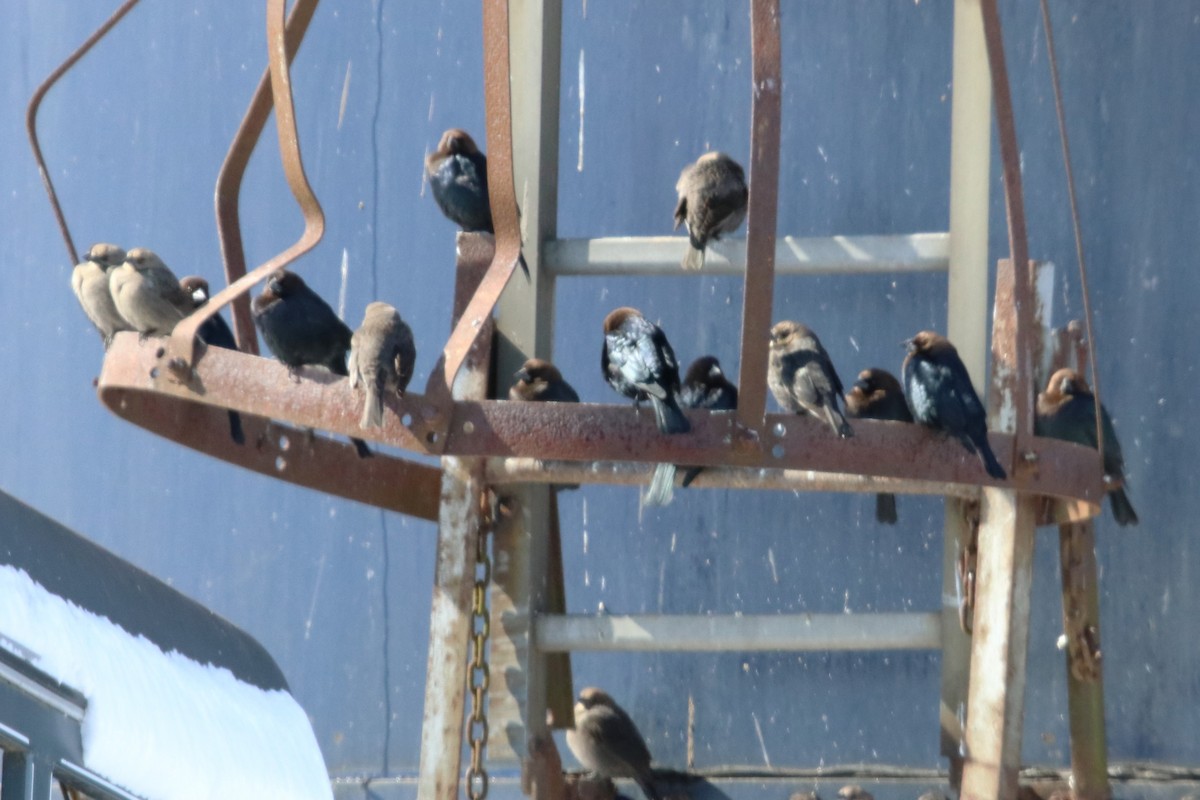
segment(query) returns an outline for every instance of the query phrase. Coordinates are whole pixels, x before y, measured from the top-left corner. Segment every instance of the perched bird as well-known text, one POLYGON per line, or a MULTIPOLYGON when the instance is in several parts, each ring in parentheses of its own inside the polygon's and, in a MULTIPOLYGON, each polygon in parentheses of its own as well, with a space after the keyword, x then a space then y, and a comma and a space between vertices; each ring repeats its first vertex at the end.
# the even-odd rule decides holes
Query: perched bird
MULTIPOLYGON (((252 301, 252 314, 256 325, 268 347, 277 359, 292 369, 307 365, 323 366, 336 375, 349 377, 345 356, 351 345, 352 332, 337 316, 329 305, 306 285, 300 275, 281 269, 271 273, 263 292, 252 301)), ((360 457, 370 456, 371 452, 362 440, 350 437, 360 457)))
POLYGON ((686 223, 689 235, 689 248, 682 262, 683 269, 701 269, 705 262, 705 250, 708 242, 720 239, 721 235, 735 231, 747 216, 748 191, 742 167, 734 160, 721 152, 709 152, 684 168, 676 185, 678 201, 674 214, 675 230, 682 223, 686 223))
MULTIPOLYGON (((680 395, 680 401, 686 408, 720 411, 736 410, 738 395, 737 387, 726 378, 717 359, 709 354, 693 361, 686 372, 680 395)), ((681 484, 685 488, 689 486, 695 478, 702 471, 702 467, 690 467, 685 474, 681 484)))
POLYGON ((193 304, 191 297, 179 284, 179 280, 155 253, 145 248, 136 248, 129 251, 123 264, 112 271, 110 278, 110 290, 115 307, 128 325, 144 336, 170 334, 177 322, 192 312, 193 304))
MULTIPOLYGON (((913 423, 899 380, 889 372, 876 368, 860 371, 857 380, 844 397, 846 412, 849 417, 913 423)), ((878 522, 895 525, 897 518, 895 494, 881 493, 876 495, 876 518, 878 522)))
POLYGON ((579 403, 579 397, 576 391, 563 377, 558 369, 551 363, 542 359, 532 358, 527 360, 514 375, 516 382, 509 390, 509 399, 513 401, 544 402, 558 402, 579 403))
POLYGON ((830 359, 814 332, 803 324, 791 321, 781 321, 772 327, 769 349, 768 385, 780 406, 784 409, 798 414, 807 413, 825 422, 839 437, 846 438, 852 436, 853 432, 839 407, 843 387, 830 359))
POLYGON ((116 309, 109 286, 110 273, 125 261, 127 253, 117 245, 99 243, 92 246, 72 271, 71 282, 72 288, 83 310, 101 334, 106 348, 110 344, 114 334, 119 331, 133 330, 116 309))
MULTIPOLYGON (((1095 398, 1083 376, 1071 369, 1060 369, 1052 375, 1045 390, 1037 396, 1035 423, 1035 434, 1076 443, 1093 448, 1097 447, 1095 417, 1095 398)), ((1103 452, 1104 478, 1118 485, 1107 491, 1114 519, 1122 526, 1136 525, 1139 520, 1124 488, 1123 455, 1110 417, 1106 409, 1101 405, 1104 447, 1103 452)))
POLYGON ((582 690, 574 707, 575 727, 566 731, 566 740, 569 748, 582 766, 601 777, 610 778, 633 778, 649 800, 660 800, 661 796, 654 784, 654 774, 650 766, 651 756, 644 740, 629 716, 608 694, 597 688, 589 687, 582 690))
POLYGON ((972 385, 969 375, 954 346, 944 337, 932 331, 922 331, 905 342, 907 352, 902 371, 908 406, 915 421, 928 427, 943 431, 957 438, 969 452, 976 453, 990 476, 1002 480, 1007 478, 1006 472, 996 459, 987 438, 985 410, 972 385))
MULTIPOLYGON (((687 433, 691 426, 676 400, 680 387, 677 362, 673 351, 663 331, 633 308, 621 307, 609 313, 603 324, 605 339, 602 351, 601 366, 603 377, 615 391, 635 401, 635 406, 648 397, 654 409, 657 427, 664 434, 687 433)), ((664 463, 657 466, 646 495, 646 503, 653 505, 664 505, 670 502, 676 466, 664 463)))
POLYGON ((402 319, 393 306, 376 300, 367 306, 362 323, 352 336, 348 370, 352 388, 362 384, 365 390, 364 408, 360 422, 360 428, 381 427, 383 419, 383 397, 385 393, 403 394, 412 378, 416 357, 415 343, 411 329, 402 319))
POLYGON ((477 231, 494 232, 489 201, 487 177, 487 160, 470 135, 461 129, 453 128, 444 132, 436 150, 425 157, 425 168, 434 198, 444 215, 464 231, 477 231))
POLYGON ((840 788, 837 793, 838 797, 844 800, 874 800, 873 795, 865 790, 860 786, 856 784, 850 784, 840 788))
MULTIPOLYGON (((197 336, 208 345, 233 350, 238 350, 235 338, 231 330, 219 313, 208 318, 197 332, 197 336)), ((205 305, 209 298, 209 285, 206 279, 199 276, 188 276, 180 280, 180 286, 192 299, 193 309, 197 309, 205 305)), ((245 439, 239 412, 230 410, 228 414, 231 439, 238 444, 244 444, 245 439)))

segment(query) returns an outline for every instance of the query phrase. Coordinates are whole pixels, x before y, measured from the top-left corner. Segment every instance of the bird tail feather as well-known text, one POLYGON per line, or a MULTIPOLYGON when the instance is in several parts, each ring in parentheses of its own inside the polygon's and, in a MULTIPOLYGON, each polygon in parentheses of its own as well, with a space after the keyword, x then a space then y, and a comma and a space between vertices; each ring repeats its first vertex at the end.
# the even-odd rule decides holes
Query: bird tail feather
POLYGON ((671 503, 673 499, 673 491, 676 472, 676 465, 669 463, 659 463, 655 469, 645 494, 644 503, 650 506, 665 506, 671 503))
POLYGON ((884 524, 894 525, 898 521, 896 499, 895 494, 881 493, 876 495, 875 516, 877 521, 884 524))
POLYGON ((655 412, 657 427, 661 433, 669 434, 687 433, 690 429, 690 423, 671 395, 661 399, 651 394, 650 398, 655 412))
POLYGON ((985 437, 981 442, 975 443, 975 448, 987 473, 992 477, 999 480, 1006 480, 1008 476, 1006 472, 997 460, 985 437))
POLYGON ((374 457, 372 452, 364 441, 354 437, 350 437, 351 442, 355 448, 359 458, 365 458, 374 457))
POLYGON ((240 415, 237 411, 229 411, 228 415, 231 439, 237 444, 241 445, 245 443, 245 438, 240 415))
POLYGON ((1108 494, 1113 515, 1118 524, 1122 526, 1137 525, 1139 521, 1138 517, 1123 487, 1117 488, 1108 494))
POLYGON ((838 409, 831 404, 824 405, 827 424, 842 438, 849 438, 853 436, 853 431, 846 419, 838 409))
POLYGON ((682 261, 682 268, 686 270, 698 270, 704 268, 706 252, 703 246, 698 247, 693 243, 689 241, 689 247, 682 261))
POLYGON ((635 780, 647 799, 648 800, 662 800, 662 796, 655 785, 653 772, 648 770, 646 774, 638 775, 635 780))
POLYGON ((382 395, 377 386, 367 386, 362 415, 360 422, 360 428, 365 429, 372 427, 381 427, 383 420, 383 410, 382 395))
POLYGON ((685 473, 681 483, 681 488, 688 488, 695 479, 703 471, 703 467, 689 467, 685 473))

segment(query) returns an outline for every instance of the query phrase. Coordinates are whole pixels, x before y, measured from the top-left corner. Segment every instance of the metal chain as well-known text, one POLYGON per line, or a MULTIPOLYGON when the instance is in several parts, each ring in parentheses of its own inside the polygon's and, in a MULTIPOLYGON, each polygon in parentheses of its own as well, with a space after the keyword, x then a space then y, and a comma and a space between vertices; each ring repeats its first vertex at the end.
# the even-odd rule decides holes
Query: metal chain
POLYGON ((486 707, 486 696, 490 683, 490 673, 487 657, 487 643, 490 633, 490 618, 488 604, 488 590, 490 585, 492 565, 488 550, 488 540, 496 519, 496 497, 488 491, 480 500, 485 505, 482 523, 477 537, 476 556, 476 575, 473 592, 472 623, 472 658, 468 675, 468 691, 471 696, 471 713, 468 725, 468 739, 471 750, 471 763, 466 772, 466 792, 470 800, 484 800, 488 794, 489 778, 484 762, 489 730, 486 707))

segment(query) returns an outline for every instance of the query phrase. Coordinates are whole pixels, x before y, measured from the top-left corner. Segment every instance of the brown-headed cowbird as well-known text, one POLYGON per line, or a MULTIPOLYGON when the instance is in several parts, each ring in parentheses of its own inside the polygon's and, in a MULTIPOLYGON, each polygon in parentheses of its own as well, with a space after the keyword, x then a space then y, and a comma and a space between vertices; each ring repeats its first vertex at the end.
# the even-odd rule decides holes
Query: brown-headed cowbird
MULTIPOLYGON (((352 333, 327 303, 308 287, 299 275, 280 268, 271 274, 263 291, 252 303, 252 314, 257 327, 268 347, 277 359, 292 369, 307 365, 323 366, 335 375, 349 377, 345 356, 351 345, 352 333)), ((360 457, 367 457, 372 454, 362 440, 350 437, 360 457)))
POLYGON ((486 156, 480 152, 471 136, 461 129, 453 128, 444 132, 436 150, 425 157, 425 168, 434 199, 445 216, 466 232, 477 231, 494 232, 489 202, 486 156))
MULTIPOLYGON (((610 312, 604 321, 604 342, 601 361, 602 374, 612 389, 638 403, 648 397, 654 409, 657 427, 664 434, 687 433, 691 424, 678 405, 677 398, 680 387, 677 362, 673 351, 663 331, 644 317, 638 310, 623 306, 610 312)), ((665 505, 671 501, 676 466, 666 463, 657 465, 646 495, 646 502, 651 505, 665 505)))
POLYGON ((777 401, 784 410, 800 414, 807 413, 826 423, 839 437, 846 438, 852 436, 853 432, 839 407, 843 387, 830 359, 814 332, 803 324, 792 321, 782 321, 772 326, 769 350, 768 385, 777 401))
POLYGON ((579 397, 576 391, 563 377, 558 369, 550 362, 537 358, 530 358, 514 375, 516 381, 509 391, 509 399, 513 401, 540 402, 558 402, 579 403, 579 397))
MULTIPOLYGON (((198 337, 208 345, 238 351, 237 343, 231 330, 218 312, 207 319, 197 332, 198 337)), ((209 283, 201 276, 187 276, 180 280, 180 286, 191 297, 194 309, 200 308, 208 302, 209 294, 209 283)), ((237 411, 228 411, 231 439, 238 444, 243 444, 245 440, 240 415, 237 411)))
POLYGON ((996 459, 987 438, 986 415, 983 405, 973 387, 969 375, 954 346, 944 337, 926 329, 905 342, 907 349, 902 371, 908 406, 915 422, 945 432, 959 440, 968 451, 977 454, 989 476, 1002 480, 1007 478, 1006 472, 996 459))
MULTIPOLYGON (((687 408, 720 411, 736 410, 738 393, 737 387, 726 378, 717 359, 709 354, 693 361, 686 372, 680 395, 681 404, 687 408)), ((681 483, 682 487, 687 488, 701 471, 702 467, 689 467, 681 483)))
POLYGON ((360 423, 360 428, 381 427, 383 419, 383 396, 387 393, 402 395, 411 380, 415 366, 416 350, 411 328, 404 322, 395 308, 387 303, 376 301, 367 306, 362 323, 352 336, 349 363, 350 382, 352 387, 362 384, 365 391, 364 407, 360 423))
MULTIPOLYGON (((1093 448, 1097 447, 1095 416, 1095 398, 1083 376, 1074 370, 1065 368, 1057 371, 1051 376, 1046 388, 1036 399, 1035 434, 1076 443, 1093 448)), ((1136 525, 1139 520, 1124 488, 1123 455, 1109 414, 1102 404, 1101 409, 1104 442, 1103 465, 1105 479, 1115 484, 1108 492, 1112 513, 1120 526, 1136 525)))
POLYGON ((689 248, 682 262, 683 269, 699 269, 704 266, 706 245, 710 241, 719 240, 722 234, 733 232, 741 225, 747 213, 748 191, 742 167, 727 155, 719 152, 708 152, 682 170, 676 186, 678 201, 674 214, 675 230, 682 223, 686 223, 689 235, 689 248))
POLYGON ((135 248, 129 251, 123 264, 112 271, 110 278, 110 289, 115 307, 127 324, 144 336, 170 334, 179 321, 192 312, 192 300, 189 294, 180 287, 178 279, 155 253, 145 248, 135 248))
POLYGON ((85 313, 99 331, 107 349, 115 332, 133 329, 116 309, 109 286, 110 274, 126 260, 126 252, 118 246, 105 243, 99 243, 92 246, 79 264, 74 267, 71 278, 72 289, 85 313))
MULTIPOLYGON (((844 397, 846 412, 849 417, 913 423, 900 382, 889 372, 875 367, 861 371, 856 382, 844 397)), ((895 524, 897 520, 896 499, 894 494, 881 493, 876 495, 876 520, 886 524, 895 524)))
POLYGON ((583 767, 601 777, 610 778, 633 778, 649 800, 660 800, 661 796, 655 786, 650 753, 643 738, 630 717, 608 694, 597 688, 589 687, 582 690, 574 709, 575 727, 566 731, 566 740, 569 748, 583 767))

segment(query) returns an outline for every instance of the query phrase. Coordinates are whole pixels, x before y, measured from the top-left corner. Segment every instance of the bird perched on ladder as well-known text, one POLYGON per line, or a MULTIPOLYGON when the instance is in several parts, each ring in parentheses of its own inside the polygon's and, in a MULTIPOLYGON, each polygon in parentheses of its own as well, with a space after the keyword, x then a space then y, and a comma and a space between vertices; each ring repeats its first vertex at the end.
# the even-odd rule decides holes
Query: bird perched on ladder
MULTIPOLYGON (((276 358, 292 370, 307 365, 321 366, 338 376, 349 377, 345 356, 351 345, 352 333, 323 299, 310 289, 299 275, 281 268, 270 275, 263 292, 252 301, 252 313, 255 323, 265 342, 276 358)), ((360 457, 368 457, 372 453, 361 439, 350 437, 360 457)))
POLYGON ((742 167, 727 155, 719 152, 708 152, 682 170, 676 186, 678 201, 674 214, 675 230, 682 223, 686 223, 689 236, 689 248, 682 262, 683 269, 701 269, 704 265, 707 242, 721 239, 721 235, 735 231, 747 217, 748 191, 742 167))
MULTIPOLYGON (((1063 368, 1052 374, 1045 390, 1037 396, 1035 423, 1035 434, 1096 448, 1095 397, 1085 379, 1076 371, 1063 368)), ((1113 516, 1120 526, 1136 525, 1139 520, 1124 488, 1123 454, 1110 417, 1106 409, 1101 405, 1101 423, 1103 427, 1103 466, 1105 480, 1113 485, 1107 492, 1113 516)))
MULTIPOLYGON (((221 315, 217 313, 209 317, 197 331, 197 336, 207 345, 237 351, 238 347, 233 333, 221 315)), ((187 276, 180 280, 180 286, 192 298, 193 310, 203 307, 209 300, 209 283, 201 276, 187 276)), ((230 410, 228 414, 231 439, 238 444, 244 444, 245 439, 239 412, 230 410)))
POLYGON ((477 231, 493 232, 487 180, 487 160, 470 135, 461 129, 451 128, 443 133, 436 150, 425 157, 425 168, 434 199, 445 216, 466 232, 477 231))
POLYGON ((376 301, 367 306, 362 323, 352 336, 348 370, 352 387, 363 385, 365 396, 360 428, 381 427, 383 420, 383 398, 385 394, 403 395, 412 377, 416 359, 416 352, 413 334, 396 309, 387 303, 376 301))
MULTIPOLYGON (((547 402, 578 403, 580 399, 576 391, 563 377, 560 372, 551 362, 537 358, 531 358, 526 361, 514 375, 516 381, 509 391, 509 400, 519 402, 547 402)), ((554 484, 555 488, 563 490, 572 490, 580 488, 578 484, 554 484)))
POLYGON ((636 781, 648 800, 660 800, 661 796, 655 785, 650 753, 643 738, 630 717, 608 694, 597 688, 589 687, 581 691, 574 708, 575 726, 565 732, 568 747, 583 767, 603 778, 631 778, 636 781))
POLYGON ((842 439, 852 436, 853 432, 839 406, 843 390, 842 384, 827 353, 814 332, 803 324, 792 321, 782 321, 772 326, 769 349, 768 385, 776 400, 784 410, 799 414, 807 413, 824 422, 842 439))
MULTIPOLYGON (((844 397, 848 417, 913 423, 901 385, 895 376, 883 369, 871 368, 860 372, 855 383, 844 397)), ((875 514, 877 521, 886 524, 895 524, 897 520, 896 499, 894 494, 880 492, 876 497, 876 509, 875 514)))
MULTIPOLYGON (((717 358, 709 355, 695 359, 686 371, 680 395, 680 401, 684 407, 692 409, 707 409, 711 411, 728 411, 737 409, 738 393, 737 387, 728 380, 722 370, 717 358)), ((704 468, 698 467, 689 467, 680 484, 686 489, 704 468)))
POLYGON ((191 297, 180 285, 178 279, 157 254, 147 248, 135 248, 129 251, 123 264, 112 271, 110 278, 110 290, 115 307, 127 324, 144 336, 154 335, 159 336, 170 334, 177 323, 191 312, 193 306, 191 297))
POLYGON ((946 338, 932 331, 925 330, 906 341, 907 353, 903 363, 902 375, 909 409, 916 422, 946 433, 958 439, 968 451, 977 454, 988 475, 999 480, 1007 479, 1006 472, 996 459, 987 438, 986 415, 983 405, 973 387, 970 377, 955 348, 946 338))
POLYGON ((102 337, 106 348, 110 345, 113 336, 117 331, 133 330, 116 309, 109 285, 111 273, 126 260, 126 252, 114 244, 98 243, 93 245, 72 271, 71 286, 81 306, 102 337))
MULTIPOLYGON (((658 430, 664 434, 678 434, 690 431, 690 424, 677 402, 680 385, 676 357, 663 331, 634 308, 622 307, 609 313, 603 322, 604 342, 601 361, 602 374, 607 383, 620 394, 635 401, 635 407, 647 398, 653 407, 658 430)), ((671 501, 675 471, 674 464, 658 464, 646 494, 646 503, 653 505, 665 505, 671 501)))

